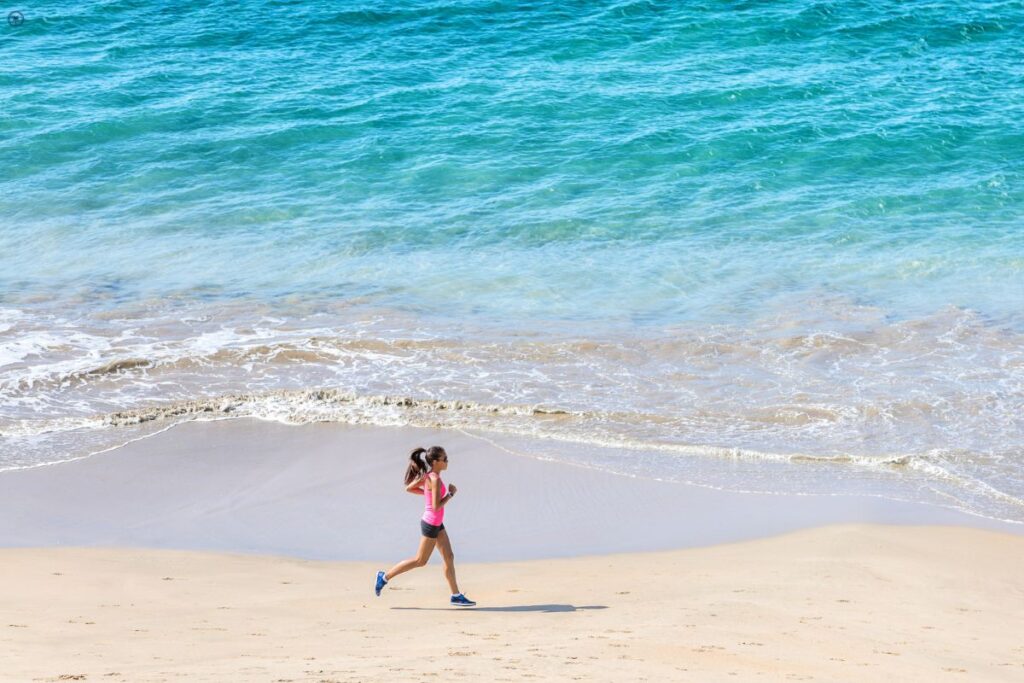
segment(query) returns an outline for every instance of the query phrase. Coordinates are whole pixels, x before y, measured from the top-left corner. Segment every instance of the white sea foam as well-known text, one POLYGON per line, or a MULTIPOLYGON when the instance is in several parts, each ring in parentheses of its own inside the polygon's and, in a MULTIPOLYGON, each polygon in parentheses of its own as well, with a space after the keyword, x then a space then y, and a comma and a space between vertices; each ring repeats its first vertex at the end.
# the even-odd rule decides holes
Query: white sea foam
POLYGON ((0 367, 0 469, 57 461, 101 449, 155 427, 185 420, 244 416, 296 424, 330 421, 358 424, 436 426, 526 437, 613 452, 601 466, 645 476, 672 477, 702 461, 748 463, 745 477, 783 476, 774 488, 810 490, 865 476, 907 480, 908 490, 931 486, 981 511, 990 503, 998 516, 1013 517, 1024 493, 1024 474, 1019 447, 1024 431, 1019 409, 1024 402, 1024 346, 1018 333, 988 324, 970 311, 947 310, 930 318, 885 323, 871 311, 836 307, 843 322, 815 329, 775 317, 753 327, 667 328, 641 337, 618 334, 587 340, 554 330, 512 334, 485 329, 459 334, 376 312, 356 318, 326 314, 299 321, 283 315, 194 310, 187 316, 135 315, 129 320, 112 315, 85 322, 7 313, 0 343, 13 361, 0 367), (788 475, 770 468, 788 466, 788 475))

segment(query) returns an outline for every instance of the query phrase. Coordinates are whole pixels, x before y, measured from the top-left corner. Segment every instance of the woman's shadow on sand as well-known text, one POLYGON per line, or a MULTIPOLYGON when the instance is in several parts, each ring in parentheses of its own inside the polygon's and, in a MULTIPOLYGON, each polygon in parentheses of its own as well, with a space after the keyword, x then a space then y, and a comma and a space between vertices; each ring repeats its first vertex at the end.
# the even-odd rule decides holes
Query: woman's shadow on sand
MULTIPOLYGON (((463 608, 465 611, 484 612, 540 612, 547 613, 570 612, 590 610, 608 609, 603 605, 597 605, 577 606, 569 604, 540 604, 536 605, 523 605, 463 608)), ((452 607, 444 608, 400 607, 393 607, 390 609, 397 610, 438 611, 452 611, 452 607)))

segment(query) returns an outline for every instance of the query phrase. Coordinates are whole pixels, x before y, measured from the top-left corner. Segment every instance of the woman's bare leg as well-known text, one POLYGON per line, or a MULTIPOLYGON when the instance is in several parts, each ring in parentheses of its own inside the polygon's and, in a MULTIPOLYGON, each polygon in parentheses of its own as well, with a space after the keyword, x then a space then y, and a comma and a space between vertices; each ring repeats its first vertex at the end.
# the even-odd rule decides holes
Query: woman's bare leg
POLYGON ((415 568, 426 565, 437 543, 436 539, 433 539, 423 536, 416 556, 402 561, 398 563, 387 572, 385 574, 385 580, 389 581, 396 576, 415 568))
POLYGON ((444 574, 453 595, 459 594, 460 592, 457 585, 453 551, 447 531, 444 529, 439 532, 437 540, 437 546, 441 553, 444 566, 444 574))

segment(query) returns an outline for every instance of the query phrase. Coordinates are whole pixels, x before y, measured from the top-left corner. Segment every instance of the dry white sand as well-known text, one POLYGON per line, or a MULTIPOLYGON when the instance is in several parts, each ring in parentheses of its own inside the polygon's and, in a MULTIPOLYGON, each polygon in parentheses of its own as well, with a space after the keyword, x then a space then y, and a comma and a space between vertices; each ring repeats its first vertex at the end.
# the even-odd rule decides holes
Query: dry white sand
POLYGON ((466 435, 423 430, 385 430, 316 425, 299 428, 239 421, 184 426, 117 451, 63 465, 0 474, 0 546, 28 546, 0 549, 0 681, 61 680, 140 681, 397 681, 453 677, 474 680, 637 680, 1024 681, 1024 537, 1011 528, 939 508, 866 498, 743 495, 630 478, 508 455, 466 435), (468 612, 451 609, 438 563, 397 578, 379 599, 372 592, 373 571, 411 553, 419 539, 417 522, 423 503, 400 489, 404 453, 414 444, 444 443, 453 457, 447 479, 461 488, 445 518, 456 548, 460 584, 481 606, 468 612))
POLYGON ((432 565, 396 579, 379 599, 370 589, 374 565, 161 550, 47 549, 0 549, 0 680, 59 680, 126 681, 379 681, 459 679, 495 681, 543 680, 658 681, 814 680, 837 681, 1024 681, 1024 579, 1021 574, 1024 538, 979 529, 848 525, 806 530, 770 539, 679 551, 460 566, 460 579, 481 606, 471 611, 448 608, 439 566, 432 565))

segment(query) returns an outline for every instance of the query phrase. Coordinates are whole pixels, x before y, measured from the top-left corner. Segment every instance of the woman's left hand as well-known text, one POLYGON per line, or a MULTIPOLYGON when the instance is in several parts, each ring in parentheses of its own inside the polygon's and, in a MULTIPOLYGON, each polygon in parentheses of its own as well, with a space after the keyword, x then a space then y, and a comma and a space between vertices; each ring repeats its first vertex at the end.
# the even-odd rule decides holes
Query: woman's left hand
POLYGON ((457 493, 457 488, 454 484, 450 484, 449 487, 449 493, 452 497, 453 496, 457 493))

